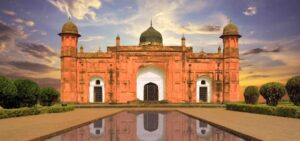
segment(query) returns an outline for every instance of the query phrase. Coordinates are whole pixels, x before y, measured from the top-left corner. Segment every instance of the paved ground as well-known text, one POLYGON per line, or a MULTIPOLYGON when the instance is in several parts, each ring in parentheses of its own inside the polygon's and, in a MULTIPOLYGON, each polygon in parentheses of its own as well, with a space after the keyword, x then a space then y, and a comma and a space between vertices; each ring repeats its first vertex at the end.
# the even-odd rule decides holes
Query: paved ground
POLYGON ((22 117, 5 119, 0 119, 0 141, 24 141, 36 138, 53 133, 57 131, 72 127, 73 126, 82 124, 92 120, 94 120, 117 112, 121 110, 116 108, 112 109, 106 108, 108 109, 77 109, 73 111, 64 113, 45 114, 39 115, 22 117))
MULTIPOLYGON (((230 111, 227 111, 222 108, 173 108, 190 115, 212 122, 257 138, 268 141, 287 141, 300 140, 300 120, 298 119, 270 116, 246 113, 230 111)), ((54 114, 47 114, 15 118, 5 119, 0 120, 0 141, 22 141, 37 138, 51 133, 78 125, 121 111, 123 109, 113 108, 87 108, 85 109, 77 109, 71 112, 54 114)), ((172 108, 144 108, 147 110, 172 110, 172 108)), ((143 108, 133 108, 139 110, 143 110, 143 108)), ((127 108, 132 110, 132 108, 127 108)))
POLYGON ((300 141, 300 119, 288 118, 272 116, 255 114, 239 112, 231 111, 226 110, 222 108, 209 108, 211 109, 205 108, 197 109, 193 108, 185 109, 179 109, 179 111, 183 112, 216 124, 221 125, 242 133, 267 141, 300 141))

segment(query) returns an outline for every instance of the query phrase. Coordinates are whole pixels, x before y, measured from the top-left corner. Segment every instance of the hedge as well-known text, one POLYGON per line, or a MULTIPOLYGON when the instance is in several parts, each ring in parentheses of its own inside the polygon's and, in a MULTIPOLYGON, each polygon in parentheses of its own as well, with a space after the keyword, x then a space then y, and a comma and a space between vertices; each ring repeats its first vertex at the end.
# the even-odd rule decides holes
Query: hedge
POLYGON ((300 107, 296 106, 277 106, 277 107, 265 105, 258 104, 254 105, 239 103, 230 103, 226 104, 226 109, 229 110, 245 112, 261 114, 270 115, 281 116, 285 117, 300 118, 300 107))
POLYGON ((72 106, 52 106, 48 107, 47 106, 43 107, 34 107, 30 108, 26 107, 25 108, 9 109, 0 109, 0 119, 6 118, 17 117, 32 115, 36 115, 44 113, 57 113, 70 111, 74 110, 74 107, 72 106))

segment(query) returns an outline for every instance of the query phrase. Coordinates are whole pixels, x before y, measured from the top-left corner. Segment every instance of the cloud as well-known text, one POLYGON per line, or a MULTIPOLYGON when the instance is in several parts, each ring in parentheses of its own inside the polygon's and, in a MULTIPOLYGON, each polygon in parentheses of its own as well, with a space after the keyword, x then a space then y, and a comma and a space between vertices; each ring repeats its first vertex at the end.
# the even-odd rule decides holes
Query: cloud
POLYGON ((10 16, 15 16, 17 14, 13 11, 7 10, 2 10, 3 13, 10 16))
POLYGON ((44 31, 35 29, 30 32, 35 33, 41 33, 39 34, 44 36, 49 34, 48 33, 44 31))
POLYGON ((50 63, 54 63, 54 59, 58 57, 56 52, 55 51, 55 50, 48 46, 44 44, 39 43, 25 42, 19 42, 18 41, 17 46, 20 50, 21 51, 31 56, 36 58, 45 60, 50 63))
POLYGON ((281 47, 278 46, 274 48, 256 48, 245 51, 247 52, 242 53, 242 55, 249 55, 253 54, 268 53, 280 53, 278 52, 282 51, 281 47))
POLYGON ((262 78, 266 78, 271 76, 268 75, 251 75, 245 78, 247 79, 251 79, 262 78))
POLYGON ((39 86, 44 87, 52 87, 58 90, 59 90, 60 86, 60 79, 54 78, 44 77, 46 78, 37 78, 29 76, 24 75, 24 73, 6 73, 1 70, 0 71, 0 75, 3 75, 11 79, 29 79, 36 82, 39 86))
POLYGON ((52 67, 49 66, 44 64, 30 62, 24 61, 9 61, 11 62, 7 62, 6 65, 9 65, 19 69, 25 70, 37 73, 48 73, 52 71, 58 71, 59 69, 52 67))
POLYGON ((125 25, 123 29, 122 28, 123 33, 131 35, 138 37, 150 24, 150 19, 154 20, 153 21, 153 27, 155 28, 163 34, 168 37, 175 34, 180 34, 184 33, 185 34, 217 34, 221 32, 221 27, 227 23, 228 23, 228 18, 222 13, 214 13, 209 15, 204 19, 200 22, 201 21, 187 21, 183 19, 186 15, 192 12, 200 11, 208 7, 209 5, 207 1, 200 0, 198 1, 176 0, 163 0, 165 1, 157 0, 152 0, 150 1, 137 1, 137 10, 133 12, 134 14, 119 22, 115 21, 114 23, 120 23, 125 25))
POLYGON ((15 46, 15 41, 22 36, 22 33, 18 32, 18 30, 7 25, 7 24, 0 22, 0 51, 1 52, 7 49, 8 48, 15 46))
POLYGON ((20 18, 16 18, 14 21, 18 23, 23 24, 30 27, 34 26, 35 23, 32 21, 27 21, 20 18))
POLYGON ((90 19, 95 20, 96 18, 96 14, 95 10, 99 9, 101 6, 101 1, 99 0, 87 0, 89 1, 83 0, 48 0, 48 1, 63 13, 68 16, 73 17, 74 17, 79 20, 87 19, 92 18, 90 19))
POLYGON ((248 16, 252 16, 256 14, 257 14, 257 8, 253 6, 251 6, 247 8, 243 13, 244 15, 248 16))
POLYGON ((79 41, 84 42, 88 42, 96 40, 100 40, 104 38, 103 36, 88 36, 86 37, 80 38, 79 41))

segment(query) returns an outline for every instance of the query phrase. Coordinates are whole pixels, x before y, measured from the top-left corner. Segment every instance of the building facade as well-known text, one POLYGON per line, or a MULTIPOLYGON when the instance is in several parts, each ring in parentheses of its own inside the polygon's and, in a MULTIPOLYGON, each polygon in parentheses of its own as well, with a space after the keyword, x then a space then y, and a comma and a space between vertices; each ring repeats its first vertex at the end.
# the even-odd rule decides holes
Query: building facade
POLYGON ((107 47, 107 52, 85 52, 82 46, 77 50, 78 38, 81 36, 78 31, 77 27, 73 22, 69 21, 63 25, 62 30, 59 34, 61 38, 61 100, 65 102, 94 103, 94 102, 111 103, 125 103, 138 100, 145 101, 166 101, 174 103, 195 102, 208 102, 239 101, 239 54, 238 41, 240 37, 237 26, 231 22, 223 28, 223 33, 220 37, 223 41, 223 49, 219 47, 216 53, 194 52, 192 47, 186 46, 186 40, 183 36, 181 40, 181 45, 175 46, 164 46, 162 35, 151 25, 146 31, 141 34, 139 45, 129 46, 121 45, 121 40, 119 36, 116 37, 116 45, 107 47))

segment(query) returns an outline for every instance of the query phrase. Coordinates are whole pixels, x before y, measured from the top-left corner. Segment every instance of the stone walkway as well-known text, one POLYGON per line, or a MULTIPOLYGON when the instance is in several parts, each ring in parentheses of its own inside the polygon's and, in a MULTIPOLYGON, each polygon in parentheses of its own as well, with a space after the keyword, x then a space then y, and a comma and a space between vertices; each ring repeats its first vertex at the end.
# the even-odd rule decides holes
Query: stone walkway
POLYGON ((266 141, 300 141, 300 119, 289 118, 273 116, 254 114, 241 112, 229 111, 222 108, 201 108, 197 109, 193 108, 186 108, 178 110, 182 112, 199 118, 231 129, 253 137, 266 141))
MULTIPOLYGON (((222 108, 126 108, 129 110, 178 110, 182 112, 202 119, 231 129, 266 141, 293 141, 300 140, 300 119, 287 118, 246 113, 230 111, 228 111, 222 108)), ((86 123, 92 120, 95 120, 127 109, 113 108, 87 108, 85 109, 77 109, 74 111, 65 113, 49 114, 44 114, 40 115, 6 119, 0 119, 0 141, 22 141, 34 139, 59 131, 86 123)))
POLYGON ((90 121, 98 119, 117 112, 122 111, 119 109, 113 108, 115 109, 77 109, 73 111, 64 113, 58 113, 46 114, 31 116, 20 117, 16 118, 2 119, 0 121, 0 141, 25 141, 33 139, 53 133, 57 131, 61 130, 86 123, 90 121))

